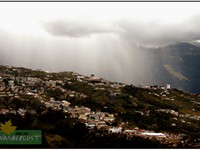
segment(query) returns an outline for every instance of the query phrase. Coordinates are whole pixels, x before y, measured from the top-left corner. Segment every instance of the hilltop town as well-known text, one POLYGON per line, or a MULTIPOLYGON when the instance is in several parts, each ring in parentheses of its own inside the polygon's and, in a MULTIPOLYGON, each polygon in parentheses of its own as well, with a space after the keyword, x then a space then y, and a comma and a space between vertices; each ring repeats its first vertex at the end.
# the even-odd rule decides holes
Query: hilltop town
MULTIPOLYGON (((24 68, 5 66, 0 66, 0 116, 19 116, 26 119, 28 115, 37 116, 48 114, 50 111, 62 113, 65 119, 77 120, 84 125, 88 132, 97 132, 101 137, 108 136, 109 134, 118 136, 121 135, 127 138, 125 140, 132 140, 136 137, 152 141, 156 141, 163 146, 174 147, 199 147, 200 139, 198 138, 200 126, 199 122, 200 118, 200 95, 187 93, 174 89, 168 84, 162 86, 152 85, 146 85, 142 86, 138 85, 129 85, 117 82, 111 82, 91 74, 91 76, 86 76, 71 72, 66 72, 52 73, 39 70, 33 70, 24 68)), ((51 141, 49 137, 45 135, 47 142, 51 141)))

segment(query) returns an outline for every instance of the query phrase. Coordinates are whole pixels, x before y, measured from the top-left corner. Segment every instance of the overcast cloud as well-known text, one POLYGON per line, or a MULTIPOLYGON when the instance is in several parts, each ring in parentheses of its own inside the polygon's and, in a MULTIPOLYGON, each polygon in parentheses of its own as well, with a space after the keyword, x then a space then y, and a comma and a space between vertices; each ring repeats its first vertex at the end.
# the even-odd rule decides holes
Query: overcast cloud
POLYGON ((149 61, 147 55, 145 60, 141 60, 142 53, 136 51, 138 45, 149 47, 156 47, 171 44, 182 41, 200 40, 200 32, 199 28, 200 24, 200 3, 185 3, 146 2, 138 3, 140 2, 97 3, 83 3, 75 2, 53 3, 43 2, 35 3, 28 2, 14 3, 0 3, 0 64, 5 65, 22 66, 36 69, 40 69, 52 71, 73 71, 88 75, 92 73, 110 80, 114 80, 126 82, 141 82, 145 75, 143 71, 150 72, 152 66, 144 66, 145 62, 149 61))
POLYGON ((99 34, 112 33, 116 30, 114 26, 102 24, 95 24, 92 22, 84 22, 86 21, 81 22, 77 20, 78 21, 59 20, 57 21, 51 21, 44 24, 43 23, 43 28, 49 33, 56 36, 61 36, 78 37, 82 37, 89 36, 95 34, 99 34))
POLYGON ((141 22, 140 20, 136 21, 123 21, 119 22, 119 26, 125 31, 121 34, 125 39, 126 40, 130 40, 128 41, 133 42, 146 46, 156 47, 159 46, 163 46, 174 43, 184 41, 190 41, 195 40, 200 38, 200 30, 198 30, 198 29, 200 25, 200 15, 199 15, 192 18, 184 20, 181 22, 177 23, 175 22, 167 23, 155 22, 157 21, 145 22, 147 21, 141 22))
POLYGON ((138 44, 149 47, 154 47, 163 46, 174 43, 182 41, 187 41, 198 40, 200 37, 200 32, 199 28, 200 24, 200 14, 195 13, 190 17, 183 18, 182 20, 178 21, 165 22, 164 20, 155 19, 149 20, 145 20, 136 18, 119 18, 104 22, 105 21, 97 21, 97 17, 96 19, 90 21, 86 20, 68 20, 64 18, 59 20, 51 20, 46 22, 41 25, 44 30, 51 35, 56 36, 66 37, 81 38, 87 37, 92 35, 105 34, 115 34, 123 40, 128 41, 133 44, 138 44))

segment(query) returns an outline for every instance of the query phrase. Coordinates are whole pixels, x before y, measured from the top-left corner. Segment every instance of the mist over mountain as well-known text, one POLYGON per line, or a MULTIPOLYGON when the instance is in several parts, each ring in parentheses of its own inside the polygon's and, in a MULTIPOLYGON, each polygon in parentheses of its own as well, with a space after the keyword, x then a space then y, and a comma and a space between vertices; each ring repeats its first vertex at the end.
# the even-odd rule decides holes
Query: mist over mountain
POLYGON ((198 47, 189 43, 183 42, 182 42, 154 49, 149 49, 149 50, 147 55, 152 57, 149 59, 153 59, 154 66, 152 70, 154 72, 154 76, 152 80, 155 84, 163 84, 168 83, 172 85, 173 87, 192 92, 196 92, 198 93, 200 92, 199 87, 200 87, 200 83, 198 81, 199 76, 200 52, 200 47, 198 47))
MULTIPOLYGON (((190 92, 199 93, 200 91, 200 82, 198 82, 199 74, 200 74, 199 70, 200 60, 200 47, 194 45, 186 42, 180 42, 166 46, 157 48, 147 48, 141 47, 135 48, 134 51, 129 51, 130 60, 133 65, 129 65, 129 71, 124 71, 124 75, 129 77, 128 83, 130 84, 155 85, 160 85, 171 84, 175 88, 176 88, 190 92), (133 59, 134 55, 136 55, 138 59, 133 59), (137 66, 137 69, 134 67, 137 66)), ((126 79, 122 77, 121 80, 126 79)))
POLYGON ((200 83, 198 83, 199 71, 199 44, 200 34, 199 30, 200 22, 200 18, 199 3, 170 3, 166 2, 146 3, 94 3, 21 3, 17 4, 11 3, 2 3, 0 7, 0 65, 9 65, 28 68, 46 70, 51 72, 66 71, 73 71, 85 75, 93 74, 111 81, 117 81, 130 84, 145 85, 152 85, 156 84, 160 85, 171 84, 173 87, 192 92, 200 92, 200 83))
MULTIPOLYGON (((62 51, 58 49, 57 53, 53 54, 45 53, 36 48, 30 54, 30 49, 23 53, 18 52, 14 54, 15 56, 13 58, 13 52, 12 47, 14 50, 17 46, 15 48, 10 46, 10 52, 8 48, 8 50, 3 52, 0 57, 1 57, 0 61, 1 65, 10 65, 24 67, 29 67, 35 69, 40 69, 52 71, 74 71, 79 72, 85 75, 95 74, 97 76, 113 81, 117 81, 126 83, 130 84, 145 85, 160 85, 171 84, 175 88, 190 92, 199 93, 200 91, 200 83, 198 80, 200 72, 199 66, 200 64, 200 47, 184 42, 179 42, 179 43, 157 48, 147 48, 140 46, 133 46, 122 51, 116 47, 116 49, 100 50, 98 51, 98 55, 94 55, 91 51, 91 56, 85 55, 79 51, 62 52, 62 51)), ((26 47, 28 43, 24 43, 24 47, 26 47)))
POLYGON ((195 40, 195 41, 188 42, 191 43, 193 45, 200 47, 200 41, 199 40, 195 40))

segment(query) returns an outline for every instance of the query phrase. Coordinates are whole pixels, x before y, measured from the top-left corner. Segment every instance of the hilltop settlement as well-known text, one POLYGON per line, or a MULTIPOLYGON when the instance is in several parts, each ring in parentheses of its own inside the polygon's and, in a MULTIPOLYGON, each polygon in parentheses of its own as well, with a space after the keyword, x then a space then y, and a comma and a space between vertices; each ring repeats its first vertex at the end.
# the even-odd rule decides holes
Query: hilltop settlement
POLYGON ((17 125, 18 129, 38 129, 42 130, 43 144, 38 146, 47 148, 52 147, 61 147, 68 148, 72 147, 113 148, 119 147, 120 148, 156 148, 160 147, 165 148, 200 148, 200 95, 196 94, 188 93, 175 89, 168 84, 162 86, 152 85, 130 85, 122 83, 108 81, 91 74, 91 76, 86 76, 71 72, 59 72, 59 73, 15 67, 5 66, 0 66, 0 123, 11 119, 13 123, 17 125), (102 142, 106 143, 104 145, 98 144, 102 142))

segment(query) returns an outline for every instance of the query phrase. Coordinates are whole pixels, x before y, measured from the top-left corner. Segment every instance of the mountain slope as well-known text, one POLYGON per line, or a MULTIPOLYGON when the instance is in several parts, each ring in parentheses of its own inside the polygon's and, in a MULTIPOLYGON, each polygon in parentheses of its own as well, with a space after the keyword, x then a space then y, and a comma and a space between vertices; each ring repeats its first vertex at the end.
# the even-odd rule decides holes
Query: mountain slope
MULTIPOLYGON (((107 119, 114 119, 113 122, 107 122, 106 127, 110 128, 120 126, 125 130, 136 128, 138 133, 145 132, 165 133, 167 137, 163 140, 162 138, 155 139, 150 137, 151 143, 148 147, 143 140, 147 138, 138 134, 140 140, 142 140, 139 145, 137 139, 133 138, 130 142, 134 141, 138 144, 128 145, 124 144, 116 146, 118 137, 124 137, 124 134, 113 134, 113 143, 107 147, 123 147, 125 146, 133 148, 138 146, 143 147, 144 145, 149 148, 153 146, 155 148, 160 144, 165 144, 169 147, 195 147, 199 146, 199 142, 200 128, 199 124, 200 116, 200 95, 196 94, 186 93, 179 90, 156 86, 150 86, 140 87, 106 80, 93 76, 86 76, 71 72, 64 72, 52 73, 22 68, 12 67, 0 66, 0 116, 3 121, 11 119, 18 129, 35 129, 42 130, 44 141, 42 146, 47 147, 78 147, 90 147, 99 148, 99 143, 103 143, 95 138, 100 136, 104 139, 110 135, 107 130, 103 129, 97 130, 95 128, 89 132, 86 128, 84 124, 76 124, 79 123, 92 123, 94 120, 97 127, 103 121, 98 116, 103 113, 107 114, 107 119), (91 139, 95 139, 96 144, 88 143, 91 139), (152 145, 154 140, 159 143, 152 145), (64 103, 69 102, 67 107, 64 103), (96 134, 91 135, 92 132, 96 134), (84 114, 86 118, 83 118, 84 114)), ((121 138, 125 143, 131 139, 121 138)), ((161 147, 166 147, 165 145, 161 147)))
MULTIPOLYGON (((168 83, 172 85, 172 87, 191 92, 196 93, 200 93, 200 83, 198 79, 199 79, 200 75, 200 47, 188 43, 182 42, 181 43, 177 43, 175 44, 157 48, 142 48, 140 49, 141 53, 141 57, 140 55, 141 60, 149 59, 148 60, 144 65, 149 66, 151 66, 151 73, 149 70, 145 72, 145 70, 143 71, 146 76, 150 82, 150 84, 160 85, 164 85, 168 83)), ((148 80, 143 77, 143 81, 148 80)))
MULTIPOLYGON (((166 47, 159 49, 162 51, 160 51, 163 57, 164 55, 161 65, 163 65, 167 64, 174 68, 177 72, 179 72, 183 75, 185 80, 173 79, 175 78, 170 76, 172 82, 175 82, 175 87, 179 88, 178 86, 187 91, 194 92, 200 92, 200 82, 198 82, 198 78, 200 77, 200 72, 199 68, 200 64, 200 47, 198 47, 188 43, 176 43, 178 44, 167 46, 166 47)), ((169 72, 167 69, 166 70, 169 72)))

